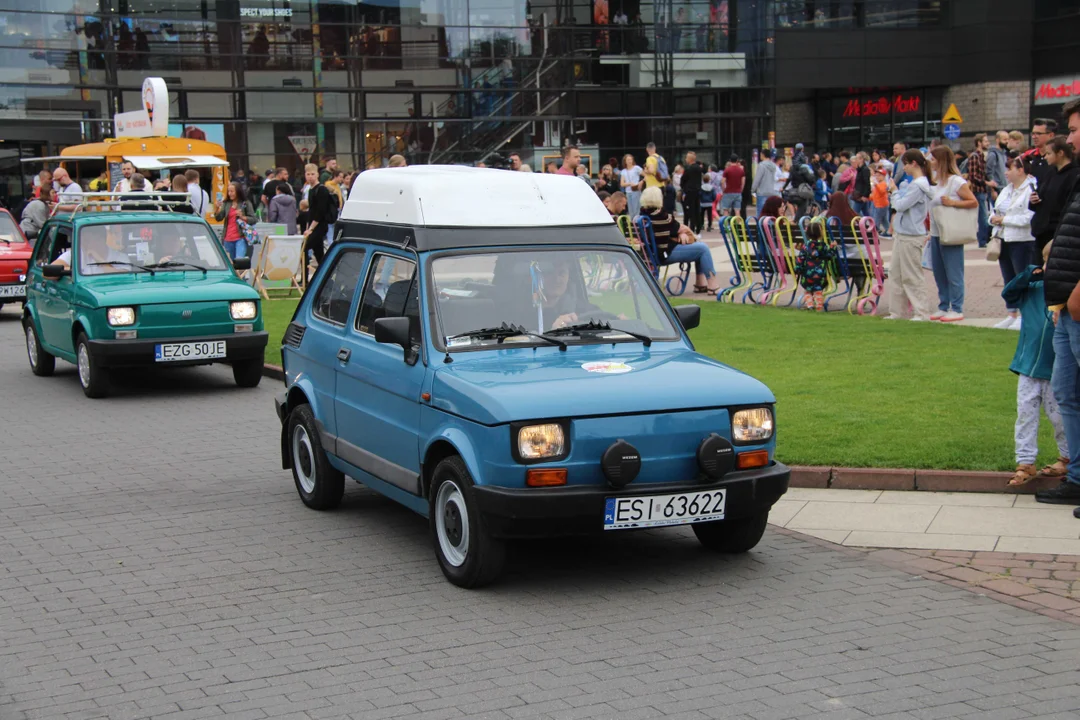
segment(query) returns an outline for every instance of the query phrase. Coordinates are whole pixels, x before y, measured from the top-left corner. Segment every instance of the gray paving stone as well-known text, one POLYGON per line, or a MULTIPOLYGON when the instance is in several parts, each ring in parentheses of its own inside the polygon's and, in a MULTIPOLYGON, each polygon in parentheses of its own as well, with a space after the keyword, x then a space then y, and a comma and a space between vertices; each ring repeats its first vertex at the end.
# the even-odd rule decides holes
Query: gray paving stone
POLYGON ((320 514, 303 508, 277 458, 278 430, 270 381, 252 392, 234 388, 227 368, 127 372, 111 398, 89 402, 79 391, 73 368, 61 362, 53 379, 30 375, 15 314, 0 312, 0 384, 19 422, 6 422, 0 500, 0 711, 3 720, 350 718, 617 718, 716 718, 795 719, 1076 717, 1080 707, 1080 629, 973 594, 875 565, 866 558, 771 532, 752 554, 731 558, 710 556, 685 529, 514 546, 504 581, 481 592, 463 592, 446 584, 434 561, 423 520, 351 482, 341 508, 320 514))

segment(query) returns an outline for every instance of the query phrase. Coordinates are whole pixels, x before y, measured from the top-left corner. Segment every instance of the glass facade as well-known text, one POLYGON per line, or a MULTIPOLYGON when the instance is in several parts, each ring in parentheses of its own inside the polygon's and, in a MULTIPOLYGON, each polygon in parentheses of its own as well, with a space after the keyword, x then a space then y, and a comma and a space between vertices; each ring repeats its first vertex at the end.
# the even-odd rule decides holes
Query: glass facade
MULTIPOLYGON (((748 150, 759 141, 772 106, 768 74, 766 2, 753 0, 515 0, 0 0, 0 120, 6 127, 0 174, 10 171, 7 155, 52 154, 64 146, 110 136, 112 114, 139 108, 141 80, 152 74, 166 78, 176 133, 199 133, 224 144, 234 169, 300 166, 289 136, 317 136, 316 160, 334 155, 344 168, 381 167, 393 153, 404 153, 412 163, 476 162, 496 152, 556 146, 568 139, 598 147, 602 158, 644 154, 644 143, 654 140, 670 158, 692 148, 712 159, 748 150), (725 83, 695 82, 688 88, 635 76, 629 67, 650 68, 658 56, 673 53, 746 53, 741 76, 725 83), (43 127, 50 130, 42 147, 36 144, 43 127)), ((8 187, 9 202, 21 189, 8 187)))
POLYGON ((910 146, 928 145, 933 138, 941 136, 941 125, 943 88, 904 88, 894 89, 868 90, 859 93, 831 96, 820 94, 816 102, 816 140, 818 148, 836 150, 873 148, 890 149, 895 142, 904 142, 910 146))
POLYGON ((777 0, 774 4, 774 19, 776 27, 787 29, 844 29, 867 28, 910 28, 938 26, 945 21, 945 0, 777 0))

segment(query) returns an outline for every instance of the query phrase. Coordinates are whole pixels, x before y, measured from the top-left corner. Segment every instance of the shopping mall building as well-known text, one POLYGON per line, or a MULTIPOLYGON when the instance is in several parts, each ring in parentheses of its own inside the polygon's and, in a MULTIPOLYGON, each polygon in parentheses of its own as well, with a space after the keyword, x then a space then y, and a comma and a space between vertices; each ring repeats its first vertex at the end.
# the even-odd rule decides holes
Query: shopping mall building
POLYGON ((392 153, 403 153, 413 163, 497 162, 513 150, 539 171, 568 140, 584 146, 592 168, 630 152, 641 161, 646 143, 653 140, 669 159, 693 148, 708 162, 750 152, 771 140, 783 146, 801 141, 814 148, 889 146, 898 139, 921 144, 941 134, 942 110, 954 102, 963 115, 962 136, 985 130, 1024 128, 1035 114, 1052 114, 1080 76, 1075 49, 1080 3, 1072 0, 454 0, 0 0, 0 200, 16 207, 27 192, 29 175, 19 158, 57 154, 62 148, 112 135, 114 114, 140 107, 140 88, 146 76, 164 77, 170 94, 171 134, 204 137, 224 145, 233 168, 300 167, 297 145, 315 144, 314 160, 335 156, 343 168, 382 166, 392 153))

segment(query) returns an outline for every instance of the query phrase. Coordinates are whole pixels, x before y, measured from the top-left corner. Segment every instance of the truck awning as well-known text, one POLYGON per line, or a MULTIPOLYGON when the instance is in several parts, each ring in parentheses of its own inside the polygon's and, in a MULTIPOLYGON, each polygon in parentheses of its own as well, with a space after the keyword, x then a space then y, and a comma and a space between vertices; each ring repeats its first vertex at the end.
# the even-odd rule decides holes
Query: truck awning
POLYGON ((138 170, 158 170, 172 168, 209 167, 228 166, 229 162, 213 156, 203 155, 156 155, 152 156, 134 155, 124 155, 123 160, 132 162, 138 170))

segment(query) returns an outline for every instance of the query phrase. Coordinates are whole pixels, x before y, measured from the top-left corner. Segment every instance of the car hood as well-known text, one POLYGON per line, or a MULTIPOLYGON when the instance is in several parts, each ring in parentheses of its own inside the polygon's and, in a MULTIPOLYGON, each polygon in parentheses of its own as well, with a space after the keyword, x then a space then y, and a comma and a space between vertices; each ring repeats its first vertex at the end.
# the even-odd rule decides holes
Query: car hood
POLYGON ((737 370, 676 344, 674 350, 622 345, 572 346, 564 353, 555 348, 524 348, 452 354, 453 362, 439 366, 433 380, 431 406, 489 425, 521 420, 656 412, 702 408, 774 403, 775 398, 763 383, 737 370))
POLYGON ((0 242, 0 262, 9 261, 27 261, 30 257, 32 253, 32 246, 26 242, 13 242, 10 244, 0 242))
POLYGON ((223 300, 257 300, 259 293, 230 272, 222 271, 211 271, 205 276, 200 272, 159 272, 152 276, 148 273, 137 273, 83 278, 79 284, 102 305, 139 305, 181 302, 199 302, 223 300))

